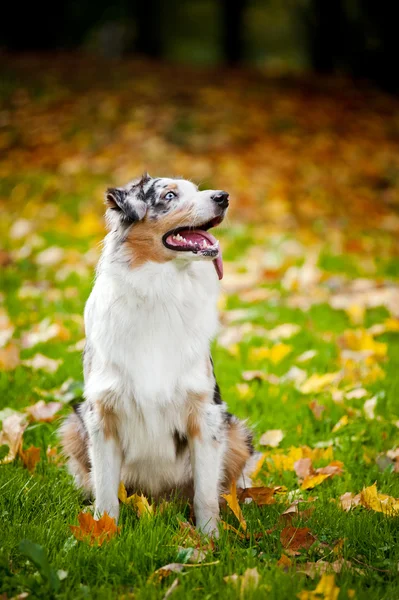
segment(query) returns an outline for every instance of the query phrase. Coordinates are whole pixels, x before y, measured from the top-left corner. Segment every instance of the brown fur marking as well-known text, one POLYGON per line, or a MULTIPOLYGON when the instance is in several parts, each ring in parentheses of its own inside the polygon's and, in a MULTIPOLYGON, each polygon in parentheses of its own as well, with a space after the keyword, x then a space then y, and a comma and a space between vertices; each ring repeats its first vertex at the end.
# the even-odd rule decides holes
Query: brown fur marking
POLYGON ((100 402, 96 402, 96 409, 99 415, 101 420, 101 424, 105 439, 113 438, 117 440, 118 434, 118 419, 114 411, 100 402))
POLYGON ((244 426, 239 422, 232 421, 229 425, 227 433, 227 447, 225 459, 225 478, 223 484, 224 489, 229 490, 231 485, 232 480, 237 480, 241 474, 247 461, 250 456, 250 452, 247 439, 247 432, 244 426))
POLYGON ((177 210, 156 220, 151 220, 147 217, 132 226, 128 234, 124 243, 126 250, 130 257, 130 264, 132 268, 136 268, 150 261, 158 263, 164 263, 169 261, 176 257, 176 252, 165 247, 162 241, 162 237, 167 232, 182 226, 189 226, 192 219, 192 210, 186 209, 184 210, 177 210))
POLYGON ((89 487, 89 475, 91 466, 88 451, 88 442, 87 435, 83 428, 80 418, 74 413, 67 417, 60 431, 60 436, 64 454, 74 461, 79 471, 79 474, 83 487, 89 487))

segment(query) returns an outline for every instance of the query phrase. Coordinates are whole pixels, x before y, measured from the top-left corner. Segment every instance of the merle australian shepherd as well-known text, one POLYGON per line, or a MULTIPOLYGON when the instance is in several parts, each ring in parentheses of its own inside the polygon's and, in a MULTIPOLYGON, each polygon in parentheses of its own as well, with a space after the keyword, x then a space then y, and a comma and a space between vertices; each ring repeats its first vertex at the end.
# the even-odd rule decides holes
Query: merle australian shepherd
POLYGON ((144 176, 123 187, 108 190, 106 196, 108 230, 93 289, 85 308, 86 345, 84 355, 85 399, 65 421, 61 429, 63 448, 68 457, 68 465, 77 485, 95 498, 95 513, 97 517, 106 512, 117 520, 119 515, 118 487, 122 480, 129 491, 139 491, 155 499, 177 493, 193 499, 197 527, 207 533, 217 534, 220 493, 229 489, 232 481, 241 477, 252 455, 251 435, 245 424, 229 413, 221 399, 210 353, 210 343, 216 332, 218 322, 216 305, 223 266, 219 241, 208 231, 222 222, 229 204, 229 194, 219 190, 200 191, 191 181, 144 176))

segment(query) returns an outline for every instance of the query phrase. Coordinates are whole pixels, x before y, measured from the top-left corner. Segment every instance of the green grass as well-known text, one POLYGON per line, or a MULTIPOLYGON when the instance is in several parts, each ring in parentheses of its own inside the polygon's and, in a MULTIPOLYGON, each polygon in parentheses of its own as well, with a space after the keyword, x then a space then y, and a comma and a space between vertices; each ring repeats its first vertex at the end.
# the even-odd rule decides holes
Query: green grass
MULTIPOLYGON (((345 311, 331 308, 331 293, 347 289, 355 279, 366 279, 374 290, 376 285, 398 286, 398 260, 393 231, 358 217, 331 221, 327 209, 292 227, 292 221, 279 221, 278 211, 269 219, 252 211, 248 222, 233 217, 220 235, 226 261, 239 276, 252 271, 261 260, 263 267, 248 290, 266 290, 267 298, 252 302, 239 290, 224 292, 224 317, 236 309, 246 309, 239 321, 270 330, 287 322, 299 325, 299 332, 283 342, 292 346, 291 352, 276 365, 266 358, 258 362, 251 359, 251 349, 275 343, 258 331, 250 332, 232 349, 214 343, 213 353, 216 374, 228 409, 250 422, 258 450, 260 435, 268 429, 283 429, 284 438, 277 451, 306 445, 312 448, 332 446, 334 459, 344 462, 343 474, 327 480, 312 490, 300 492, 296 473, 263 468, 258 478, 263 485, 285 485, 288 493, 276 496, 276 504, 260 507, 253 503, 241 505, 250 533, 245 540, 231 531, 222 530, 213 550, 208 552, 203 565, 159 581, 150 576, 164 564, 186 561, 179 522, 190 520, 190 507, 171 502, 152 518, 138 518, 133 507, 121 506, 120 534, 98 548, 74 539, 68 525, 76 525, 79 512, 89 504, 75 488, 66 470, 47 461, 46 447, 58 445, 56 431, 60 421, 71 409, 68 402, 55 422, 30 424, 22 439, 25 450, 32 444, 41 448, 41 460, 31 475, 18 458, 10 465, 0 465, 0 596, 10 599, 28 591, 30 598, 161 599, 176 576, 180 582, 172 597, 178 599, 240 598, 240 592, 223 578, 256 567, 260 575, 259 588, 245 592, 244 597, 292 600, 303 590, 314 590, 320 578, 311 579, 301 572, 301 564, 323 560, 333 562, 337 557, 333 547, 343 539, 341 554, 353 566, 336 575, 335 582, 340 589, 339 600, 355 597, 359 599, 398 599, 399 519, 358 507, 346 513, 339 506, 339 496, 348 491, 356 493, 376 482, 379 491, 399 499, 399 477, 390 464, 385 469, 377 459, 399 443, 399 333, 386 333, 375 339, 388 345, 387 356, 376 360, 385 377, 372 381, 359 375, 344 378, 338 386, 340 392, 362 385, 367 391, 366 398, 334 401, 332 387, 307 396, 283 376, 294 366, 305 371, 307 376, 339 371, 343 332, 356 328, 345 311), (284 551, 279 536, 286 524, 279 517, 298 493, 305 499, 316 496, 310 516, 295 520, 296 527, 309 527, 317 541, 310 549, 302 551, 287 571, 276 565, 284 551), (322 276, 314 285, 300 288, 286 284, 289 269, 300 268, 316 251, 322 276), (42 546, 51 566, 47 570, 31 561, 20 544, 24 539, 42 546), (261 368, 270 380, 249 382, 244 390, 236 385, 243 383, 242 371, 261 368), (363 410, 364 400, 378 395, 374 418, 369 420, 363 410), (315 399, 326 408, 318 421, 308 406, 315 399), (315 350, 315 356, 303 364, 297 361, 307 350, 315 350), (347 414, 349 424, 334 432, 334 425, 347 414), (65 571, 58 585, 47 573, 65 571), (344 242, 347 237, 356 241, 347 252, 344 242)), ((0 408, 25 409, 71 378, 79 386, 82 381, 81 353, 71 347, 85 336, 81 316, 92 285, 95 259, 89 253, 97 252, 102 234, 100 192, 112 178, 106 168, 80 169, 78 178, 60 162, 59 172, 43 164, 35 165, 33 160, 22 172, 2 163, 4 175, 0 185, 1 203, 5 209, 0 226, 6 259, 1 269, 1 305, 15 327, 14 337, 17 343, 26 332, 45 318, 62 324, 69 333, 69 339, 54 339, 21 350, 22 361, 40 353, 63 362, 54 374, 19 365, 13 370, 0 372, 0 408), (37 256, 52 245, 65 250, 59 263, 49 266, 38 265, 37 256), (22 239, 12 239, 8 230, 20 218, 30 220, 34 229, 22 239), (94 217, 92 225, 81 226, 88 214, 94 217)), ((90 132, 85 148, 96 158, 96 144, 112 142, 112 113, 97 114, 97 94, 85 105, 86 82, 83 76, 75 88, 45 88, 37 97, 34 79, 28 85, 34 111, 48 98, 48 109, 57 112, 52 101, 75 98, 82 101, 60 136, 67 157, 71 139, 80 150, 82 126, 90 112, 90 132)), ((159 120, 176 152, 187 152, 183 170, 191 161, 201 123, 212 130, 225 118, 232 124, 239 112, 216 113, 212 122, 198 104, 183 122, 169 116, 179 104, 179 95, 166 106, 164 121, 159 120)), ((139 101, 154 103, 158 111, 158 94, 151 75, 143 74, 139 87, 139 101)), ((367 309, 361 329, 382 323, 392 314, 385 305, 367 309)), ((135 114, 129 103, 137 98, 128 94, 116 111, 115 126, 124 122, 123 106, 128 106, 136 129, 145 112, 135 114)), ((243 194, 251 175, 241 180, 238 174, 245 171, 245 160, 234 176, 243 194)), ((245 123, 233 135, 237 144, 253 129, 245 123)), ((234 515, 224 507, 221 519, 238 528, 234 515)), ((222 174, 204 171, 203 181, 222 181, 222 174)), ((310 195, 319 184, 312 176, 316 160, 306 165, 311 174, 310 195)), ((2 91, 8 110, 14 90, 2 91)), ((215 148, 223 148, 225 131, 221 125, 222 138, 214 140, 215 148)), ((18 149, 19 139, 17 130, 9 146, 18 149)), ((285 91, 270 83, 276 98, 285 91)), ((263 189, 259 186, 256 197, 262 207, 263 189)), ((353 209, 344 201, 337 212, 353 209)), ((211 110, 220 111, 223 103, 214 102, 211 110)), ((138 155, 129 167, 138 168, 138 155)), ((285 128, 275 134, 284 140, 285 128)), ((252 94, 255 103, 258 93, 255 85, 252 94)), ((51 148, 43 154, 51 160, 51 148)), ((111 90, 117 86, 111 77, 111 90)))

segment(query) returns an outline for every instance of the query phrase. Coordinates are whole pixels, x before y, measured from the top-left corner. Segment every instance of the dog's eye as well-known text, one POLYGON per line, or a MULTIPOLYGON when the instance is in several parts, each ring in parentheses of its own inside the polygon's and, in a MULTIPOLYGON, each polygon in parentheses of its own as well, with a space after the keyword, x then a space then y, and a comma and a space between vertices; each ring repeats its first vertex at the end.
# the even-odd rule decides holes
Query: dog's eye
POLYGON ((176 197, 176 193, 172 192, 174 191, 169 191, 164 197, 164 199, 169 200, 171 200, 176 197))

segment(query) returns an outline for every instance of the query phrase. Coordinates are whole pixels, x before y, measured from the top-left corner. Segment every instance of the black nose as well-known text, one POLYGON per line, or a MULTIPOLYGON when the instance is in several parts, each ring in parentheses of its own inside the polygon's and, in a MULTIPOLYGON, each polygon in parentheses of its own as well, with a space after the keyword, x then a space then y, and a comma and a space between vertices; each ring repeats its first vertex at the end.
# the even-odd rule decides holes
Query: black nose
POLYGON ((224 191, 218 190, 211 197, 211 199, 215 201, 217 204, 223 208, 227 208, 229 204, 229 195, 228 193, 224 191))

